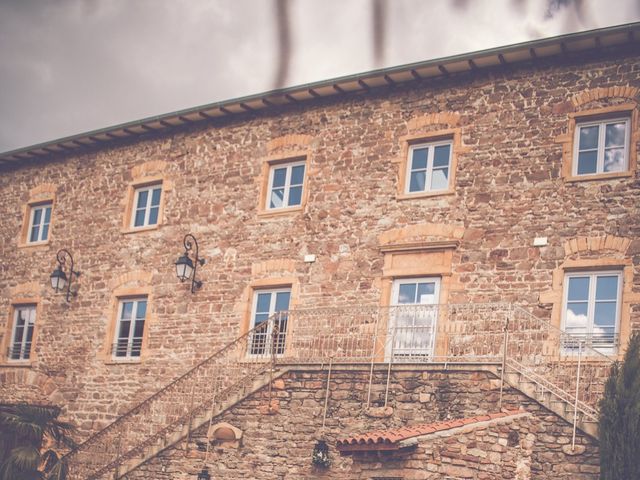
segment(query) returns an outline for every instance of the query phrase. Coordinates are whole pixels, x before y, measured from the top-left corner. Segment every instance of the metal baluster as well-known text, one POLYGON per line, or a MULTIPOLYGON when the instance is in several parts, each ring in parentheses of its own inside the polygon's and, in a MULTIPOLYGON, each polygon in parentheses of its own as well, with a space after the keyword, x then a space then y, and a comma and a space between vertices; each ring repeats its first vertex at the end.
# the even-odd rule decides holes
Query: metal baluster
POLYGON ((504 329, 504 337, 502 361, 501 372, 500 384, 499 403, 499 410, 502 410, 502 406, 504 385, 504 381, 506 364, 509 333, 509 329, 510 315, 508 315, 505 322, 504 329))
POLYGON ((576 381, 576 391, 574 405, 574 413, 572 433, 572 450, 576 449, 575 446, 577 423, 577 415, 579 396, 580 380, 581 368, 582 346, 582 341, 579 341, 578 350, 578 359, 576 381))

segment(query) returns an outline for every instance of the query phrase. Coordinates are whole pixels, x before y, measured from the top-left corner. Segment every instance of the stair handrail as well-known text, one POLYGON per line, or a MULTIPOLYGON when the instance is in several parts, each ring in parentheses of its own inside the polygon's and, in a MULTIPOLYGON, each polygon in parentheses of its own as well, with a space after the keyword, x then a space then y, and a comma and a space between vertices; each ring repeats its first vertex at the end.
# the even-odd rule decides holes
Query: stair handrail
MULTIPOLYGON (((66 454, 65 458, 67 462, 72 461, 73 458, 112 431, 116 429, 130 418, 155 400, 159 398, 179 383, 192 376, 203 367, 213 364, 228 353, 233 352, 236 347, 244 343, 248 344, 252 338, 256 338, 256 334, 264 334, 265 338, 269 336, 273 326, 280 314, 276 313, 238 337, 229 342, 173 380, 154 393, 125 412, 112 422, 88 438, 66 454)), ((274 357, 268 353, 267 355, 255 357, 251 363, 268 365, 266 364, 274 357)), ((270 340, 265 341, 266 348, 271 349, 270 340)), ((138 449, 140 447, 136 446, 131 451, 138 449)), ((190 414, 193 412, 188 412, 185 414, 190 414)), ((197 408, 202 407, 199 404, 197 408)))

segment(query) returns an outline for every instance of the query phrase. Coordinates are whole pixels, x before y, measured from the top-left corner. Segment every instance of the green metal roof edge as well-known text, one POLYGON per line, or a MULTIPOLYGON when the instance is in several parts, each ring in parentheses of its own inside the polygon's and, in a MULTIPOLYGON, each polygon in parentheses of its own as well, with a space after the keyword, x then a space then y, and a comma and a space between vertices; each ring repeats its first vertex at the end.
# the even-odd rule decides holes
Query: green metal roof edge
POLYGON ((351 81, 364 80, 368 77, 413 70, 440 64, 467 60, 480 57, 505 53, 510 51, 543 46, 550 44, 562 43, 564 41, 573 41, 605 34, 610 34, 640 27, 640 21, 624 24, 536 39, 518 43, 460 54, 384 68, 287 87, 201 105, 101 128, 22 147, 0 153, 0 158, 7 157, 66 143, 85 138, 104 134, 117 130, 135 127, 146 124, 235 104, 245 103, 274 96, 282 96, 300 91, 318 88, 351 81))

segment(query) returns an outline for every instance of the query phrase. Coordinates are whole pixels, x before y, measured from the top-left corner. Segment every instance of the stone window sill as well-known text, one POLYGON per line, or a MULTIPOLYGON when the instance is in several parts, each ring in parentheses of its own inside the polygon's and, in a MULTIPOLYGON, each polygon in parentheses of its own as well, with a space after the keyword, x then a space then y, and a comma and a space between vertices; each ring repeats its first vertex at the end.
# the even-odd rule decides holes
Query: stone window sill
POLYGON ((121 233, 126 235, 151 231, 157 230, 163 225, 161 224, 154 224, 156 225, 152 225, 141 227, 134 227, 122 228, 121 233))
POLYGON ((29 368, 33 367, 33 361, 32 359, 24 361, 12 360, 14 361, 5 359, 1 363, 0 361, 0 366, 5 367, 29 368))
POLYGON ((131 358, 125 359, 115 359, 111 358, 104 361, 105 366, 106 365, 140 365, 142 362, 140 358, 134 358, 136 359, 131 358))
POLYGON ((623 172, 617 172, 597 174, 577 176, 570 176, 565 178, 565 181, 570 183, 592 181, 599 181, 612 179, 625 178, 629 178, 633 176, 635 172, 629 171, 623 172))
POLYGON ((444 190, 427 192, 411 193, 412 194, 406 193, 400 193, 396 195, 396 200, 410 200, 415 199, 430 198, 444 196, 454 195, 455 191, 453 189, 444 190))
POLYGON ((18 248, 31 248, 35 249, 40 248, 46 248, 50 245, 50 241, 49 239, 45 241, 35 242, 19 242, 18 244, 18 248))
POLYGON ((299 206, 283 208, 269 210, 262 210, 258 212, 258 218, 265 219, 276 218, 288 216, 296 214, 303 211, 304 206, 303 205, 299 206))

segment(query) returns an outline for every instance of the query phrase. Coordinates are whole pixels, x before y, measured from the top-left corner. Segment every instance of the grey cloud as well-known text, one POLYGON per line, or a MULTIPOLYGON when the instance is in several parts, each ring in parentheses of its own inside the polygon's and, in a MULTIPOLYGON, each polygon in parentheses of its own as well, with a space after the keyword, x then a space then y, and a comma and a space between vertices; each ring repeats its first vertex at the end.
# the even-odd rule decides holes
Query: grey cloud
MULTIPOLYGON (((139 118, 271 89, 277 61, 272 0, 47 0, 0 0, 0 147, 2 151, 139 118)), ((577 23, 582 30, 639 20, 640 12, 635 0, 586 1, 587 18, 579 24, 570 9, 559 9, 552 18, 546 18, 546 2, 538 0, 493 0, 462 2, 457 9, 451 0, 388 0, 385 66, 394 65, 517 42, 537 36, 558 35, 577 23)), ((370 0, 291 0, 293 48, 288 85, 373 69, 371 4, 370 0)))

